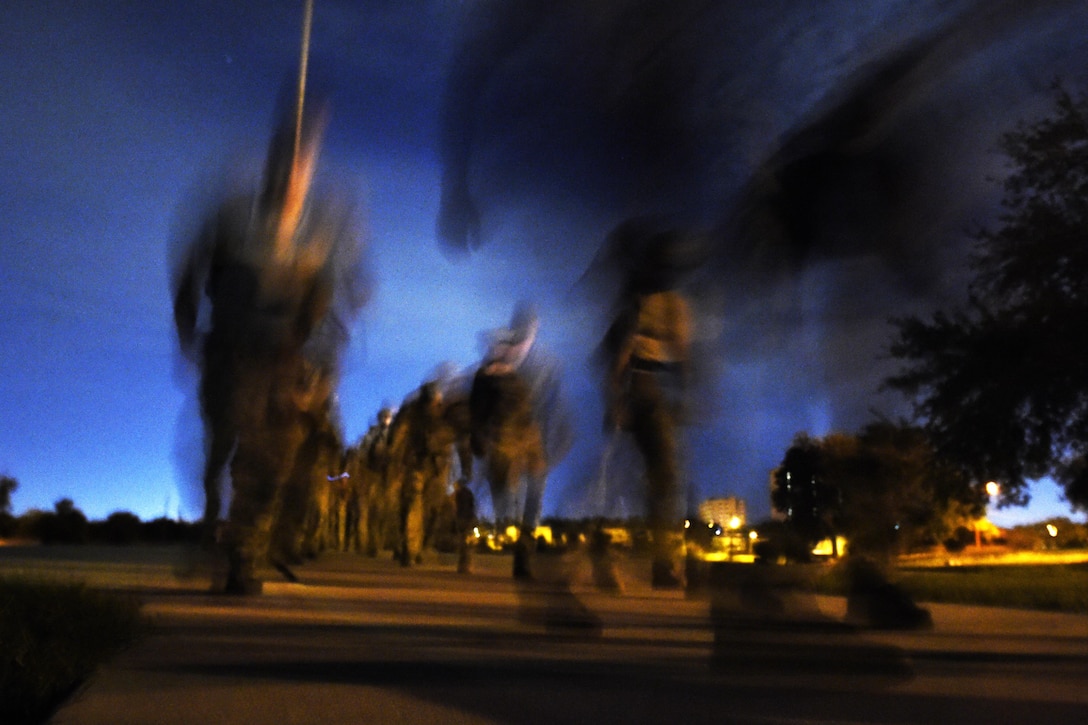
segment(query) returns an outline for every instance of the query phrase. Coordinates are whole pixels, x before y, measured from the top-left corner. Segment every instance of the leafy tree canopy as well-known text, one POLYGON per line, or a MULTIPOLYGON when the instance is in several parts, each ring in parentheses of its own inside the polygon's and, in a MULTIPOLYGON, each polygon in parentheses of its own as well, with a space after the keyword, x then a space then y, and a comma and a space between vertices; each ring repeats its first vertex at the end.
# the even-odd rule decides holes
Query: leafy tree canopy
POLYGON ((818 440, 802 433, 795 437, 782 462, 771 474, 771 500, 775 510, 785 515, 794 529, 811 544, 831 534, 832 517, 837 507, 838 495, 825 481, 823 460, 818 440))
POLYGON ((958 468, 946 465, 935 453, 924 430, 907 425, 881 421, 868 425, 856 435, 834 433, 819 439, 800 433, 787 451, 781 465, 772 472, 772 505, 786 516, 793 530, 811 542, 834 535, 846 536, 853 551, 881 555, 939 543, 961 522, 981 513, 981 500, 958 468))
POLYGON ((1066 497, 1075 508, 1088 509, 1088 203, 1088 94, 1075 97, 1056 81, 1052 114, 1038 121, 1020 124, 1001 138, 1000 147, 1011 162, 997 225, 974 232, 976 244, 968 302, 964 309, 938 312, 926 321, 912 316, 892 321, 899 329, 889 351, 906 365, 886 383, 911 397, 940 453, 963 468, 979 489, 990 479, 1001 482, 1003 503, 1026 504, 1030 481, 1050 475, 1064 486, 1066 497))

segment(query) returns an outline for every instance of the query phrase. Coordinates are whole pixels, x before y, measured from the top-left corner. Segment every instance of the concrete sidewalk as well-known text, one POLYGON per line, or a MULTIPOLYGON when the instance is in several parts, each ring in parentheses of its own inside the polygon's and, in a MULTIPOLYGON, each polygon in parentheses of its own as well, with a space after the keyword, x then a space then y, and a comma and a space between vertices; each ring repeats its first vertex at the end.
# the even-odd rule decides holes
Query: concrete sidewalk
MULTIPOLYGON (((585 562, 558 557, 543 569, 543 583, 518 586, 509 578, 509 557, 478 557, 476 574, 456 575, 451 559, 405 570, 391 561, 333 554, 298 569, 300 583, 271 580, 260 597, 236 598, 206 594, 202 583, 175 579, 163 569, 123 570, 121 579, 140 590, 155 630, 106 666, 54 716, 53 723, 301 723, 832 722, 1083 722, 1088 709, 1088 617, 946 605, 931 606, 935 628, 922 632, 760 631, 746 633, 745 647, 765 655, 762 668, 731 660, 728 639, 716 638, 708 601, 649 589, 647 562, 625 562, 623 596, 598 593, 590 587, 585 562), (817 654, 816 666, 797 667, 801 650, 817 654)), ((829 618, 841 618, 846 605, 838 598, 818 598, 818 607, 829 618)))

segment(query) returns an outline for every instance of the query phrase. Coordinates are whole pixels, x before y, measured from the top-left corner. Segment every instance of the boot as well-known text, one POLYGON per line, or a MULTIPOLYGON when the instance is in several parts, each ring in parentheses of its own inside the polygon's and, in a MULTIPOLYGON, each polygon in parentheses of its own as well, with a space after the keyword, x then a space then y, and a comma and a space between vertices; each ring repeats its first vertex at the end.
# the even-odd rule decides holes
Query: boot
POLYGON ((611 549, 611 537, 599 530, 593 537, 590 552, 590 559, 592 567, 592 575, 595 587, 600 591, 618 594, 623 594, 624 588, 619 577, 614 553, 611 549))
POLYGON ((263 582, 255 576, 255 567, 253 562, 237 553, 232 553, 229 557, 229 568, 224 590, 224 594, 248 596, 261 594, 263 589, 263 582))
POLYGON ((671 561, 666 559, 654 559, 652 566, 652 571, 651 584, 653 589, 658 590, 671 590, 682 589, 684 585, 682 577, 676 571, 671 561))
POLYGON ((461 574, 470 574, 472 570, 472 554, 471 549, 467 543, 463 543, 460 548, 458 557, 457 572, 461 574))
POLYGON ((529 544, 524 541, 524 539, 519 539, 514 551, 513 572, 513 577, 518 580, 525 581, 532 581, 534 578, 532 571, 532 551, 529 544))
POLYGON ((610 555, 597 555, 592 558, 592 570, 594 585, 599 591, 616 594, 624 594, 624 587, 618 573, 615 561, 610 555))

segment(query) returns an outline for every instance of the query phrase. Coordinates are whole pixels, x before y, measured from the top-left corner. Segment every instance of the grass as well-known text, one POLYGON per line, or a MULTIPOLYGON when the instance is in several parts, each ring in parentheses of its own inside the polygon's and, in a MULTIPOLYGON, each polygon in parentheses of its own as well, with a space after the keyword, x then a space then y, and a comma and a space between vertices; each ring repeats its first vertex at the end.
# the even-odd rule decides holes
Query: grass
POLYGON ((1088 564, 1077 564, 974 566, 908 569, 899 570, 896 581, 919 601, 967 604, 1088 614, 1088 564))
POLYGON ((81 583, 48 582, 22 576, 0 575, 0 722, 16 725, 42 722, 93 673, 101 663, 137 639, 143 630, 139 602, 132 596, 92 589, 81 583))
MULTIPOLYGON (((938 567, 919 567, 899 566, 890 578, 920 603, 948 603, 1088 614, 1088 563, 1081 562, 1072 564, 992 565, 981 564, 938 567)), ((843 595, 847 594, 847 583, 841 567, 830 567, 815 582, 816 589, 825 594, 843 595)))

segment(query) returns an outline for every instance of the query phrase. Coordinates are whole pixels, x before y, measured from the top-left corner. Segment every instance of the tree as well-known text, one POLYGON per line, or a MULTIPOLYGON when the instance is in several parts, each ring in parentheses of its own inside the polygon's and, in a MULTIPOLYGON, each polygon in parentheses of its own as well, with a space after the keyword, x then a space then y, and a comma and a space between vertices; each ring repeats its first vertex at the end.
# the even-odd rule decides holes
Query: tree
POLYGON ((5 475, 0 477, 0 537, 6 537, 11 536, 14 530, 14 519, 11 513, 11 494, 18 488, 18 482, 10 476, 5 475))
POLYGON ((934 545, 945 539, 958 526, 982 514, 984 501, 971 487, 959 468, 948 464, 936 454, 924 430, 907 424, 878 421, 865 426, 858 435, 854 449, 845 453, 853 456, 836 465, 842 472, 839 485, 843 492, 843 507, 839 526, 856 550, 883 555, 934 545))
POLYGON ((782 462, 771 474, 771 499, 774 509, 785 515, 791 529, 803 538, 811 546, 829 536, 834 536, 834 522, 839 509, 840 500, 838 491, 825 475, 824 452, 819 439, 800 433, 795 437, 782 462))
POLYGON ((142 523, 136 515, 127 511, 114 511, 102 522, 94 522, 89 525, 92 538, 111 544, 120 545, 132 544, 138 541, 141 533, 142 523))
POLYGON ((1067 500, 1076 508, 1088 508, 1088 301, 1088 94, 1075 99, 1056 81, 1053 114, 1033 123, 1022 123, 1001 137, 1000 146, 1011 162, 1012 171, 1003 183, 1004 195, 996 228, 981 228, 974 233, 976 244, 968 302, 964 309, 936 313, 927 322, 912 316, 892 321, 899 329, 889 351, 907 365, 886 383, 913 398, 916 416, 923 421, 941 455, 961 466, 979 490, 990 480, 1001 481, 1003 503, 1026 504, 1029 481, 1051 475, 1064 487, 1067 500))
POLYGON ((782 464, 772 472, 772 504, 785 515, 792 529, 811 543, 841 534, 850 542, 851 551, 883 558, 903 550, 932 545, 946 538, 959 524, 982 511, 981 500, 959 468, 948 465, 937 456, 924 430, 901 423, 881 421, 867 425, 856 435, 833 433, 821 439, 799 434, 787 452, 782 464))
POLYGON ((11 495, 18 487, 18 481, 9 475, 0 476, 0 514, 11 514, 11 495))
POLYGON ((62 498, 55 502, 53 512, 44 512, 34 523, 34 533, 44 544, 70 544, 85 543, 87 539, 88 527, 88 521, 83 512, 78 509, 70 498, 62 498))

